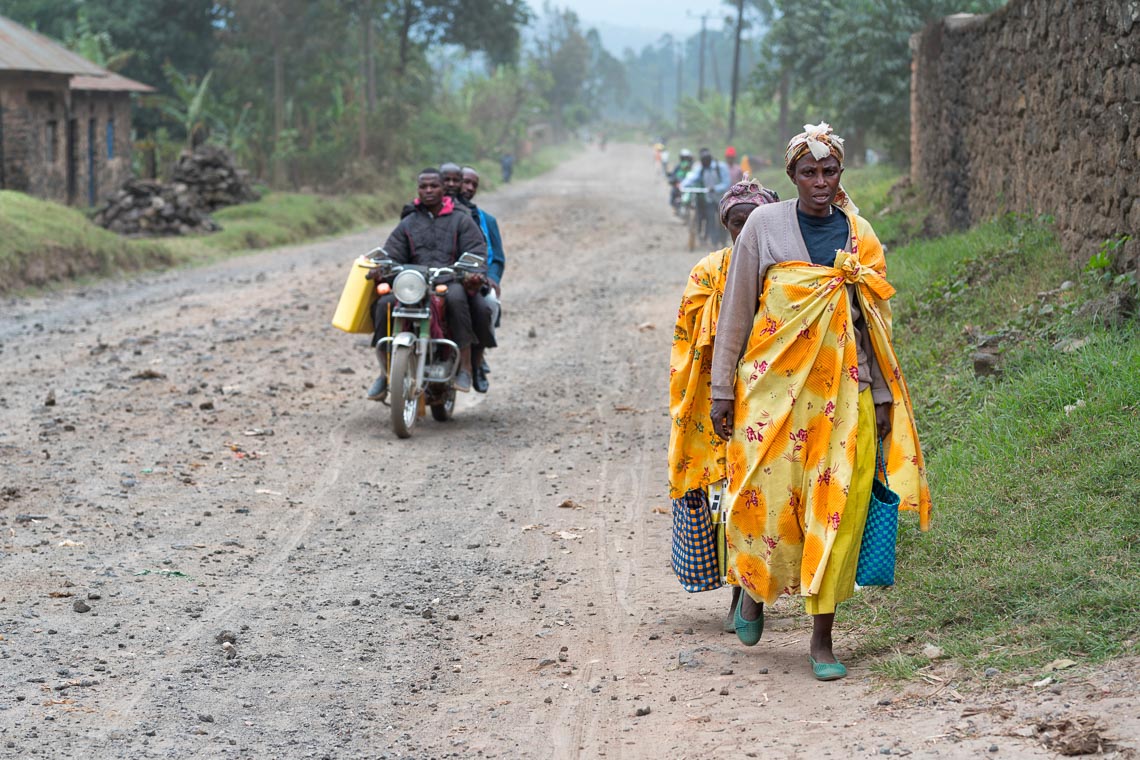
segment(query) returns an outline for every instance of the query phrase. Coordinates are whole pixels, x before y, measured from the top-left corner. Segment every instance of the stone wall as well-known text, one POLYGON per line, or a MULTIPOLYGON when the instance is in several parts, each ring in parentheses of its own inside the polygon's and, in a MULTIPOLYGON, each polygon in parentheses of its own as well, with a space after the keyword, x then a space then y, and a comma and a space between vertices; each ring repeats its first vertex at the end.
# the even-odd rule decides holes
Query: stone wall
POLYGON ((953 16, 934 23, 913 37, 911 176, 949 226, 964 227, 1007 211, 1053 215, 1062 244, 1075 261, 1086 261, 1104 240, 1129 233, 1133 238, 1124 252, 1133 267, 1140 261, 1140 0, 1013 0, 1001 10, 987 16, 953 16))

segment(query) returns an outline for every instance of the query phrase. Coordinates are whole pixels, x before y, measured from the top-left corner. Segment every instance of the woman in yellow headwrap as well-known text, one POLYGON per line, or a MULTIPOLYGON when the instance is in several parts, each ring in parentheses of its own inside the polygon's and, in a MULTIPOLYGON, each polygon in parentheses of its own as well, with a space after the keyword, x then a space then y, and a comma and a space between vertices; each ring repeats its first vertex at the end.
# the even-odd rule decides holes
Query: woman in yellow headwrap
MULTIPOLYGON (((678 312, 670 358, 670 402, 671 424, 669 451, 669 477, 675 531, 684 531, 690 521, 708 521, 710 507, 706 488, 717 483, 723 487, 725 473, 725 444, 712 430, 709 421, 712 351, 725 280, 731 258, 731 248, 727 247, 707 255, 691 270, 678 312)), ((726 192, 719 203, 719 218, 735 242, 749 215, 759 206, 777 201, 779 196, 746 176, 726 192)), ((675 570, 686 591, 697 592, 720 587, 724 583, 716 570, 715 547, 710 545, 700 558, 674 555, 675 570)), ((735 588, 726 626, 728 633, 733 631, 732 613, 736 606, 740 588, 735 588)))
POLYGON ((889 299, 895 290, 888 284, 882 245, 842 188, 844 142, 824 123, 808 126, 788 144, 785 166, 799 197, 763 208, 751 215, 736 243, 726 283, 712 365, 711 418, 717 434, 726 440, 728 581, 744 589, 733 618, 740 641, 753 646, 763 634, 763 606, 783 594, 800 594, 814 619, 809 658, 815 678, 822 680, 842 678, 847 671, 831 651, 835 606, 853 593, 855 570, 874 477, 877 444, 881 441, 891 488, 901 496, 901 508, 918 511, 922 530, 929 525, 930 499, 908 391, 892 345, 889 299))

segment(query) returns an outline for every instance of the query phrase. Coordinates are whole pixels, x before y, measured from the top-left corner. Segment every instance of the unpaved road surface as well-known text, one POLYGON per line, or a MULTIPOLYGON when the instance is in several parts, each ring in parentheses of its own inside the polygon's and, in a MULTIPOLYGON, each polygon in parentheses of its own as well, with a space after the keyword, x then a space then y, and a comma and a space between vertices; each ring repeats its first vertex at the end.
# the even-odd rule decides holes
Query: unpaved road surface
MULTIPOLYGON (((1134 749, 1138 732, 1135 662, 1068 674, 1049 687, 961 686, 947 668, 933 669, 927 681, 899 686, 876 680, 865 661, 850 660, 851 677, 829 685, 812 681, 807 664, 807 619, 792 599, 771 608, 763 642, 750 650, 720 630, 728 591, 687 596, 669 570, 670 521, 665 486, 667 356, 673 317, 693 256, 665 204, 665 189, 642 148, 615 145, 606 153, 589 152, 544 177, 480 199, 501 221, 509 255, 500 348, 492 353, 491 394, 463 396, 453 423, 422 422, 411 440, 396 440, 381 407, 362 398, 375 368, 360 338, 332 330, 328 323, 351 259, 384 238, 387 229, 247 257, 214 266, 77 289, 40 299, 3 301, 0 347, 0 757, 434 758, 989 757, 1048 757, 1030 726, 1074 714, 1100 718, 1104 734, 1134 749)), ((837 651, 844 656, 857 635, 839 617, 837 651)))

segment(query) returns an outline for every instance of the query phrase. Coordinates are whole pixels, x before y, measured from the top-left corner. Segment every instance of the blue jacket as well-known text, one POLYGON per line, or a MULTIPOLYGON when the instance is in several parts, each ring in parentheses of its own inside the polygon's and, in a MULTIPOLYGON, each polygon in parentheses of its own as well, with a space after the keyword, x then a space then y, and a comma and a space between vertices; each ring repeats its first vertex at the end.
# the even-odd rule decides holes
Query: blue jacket
POLYGON ((495 217, 476 206, 476 220, 482 232, 487 245, 487 256, 486 260, 488 271, 488 276, 498 284, 501 280, 505 267, 505 257, 500 230, 495 217))

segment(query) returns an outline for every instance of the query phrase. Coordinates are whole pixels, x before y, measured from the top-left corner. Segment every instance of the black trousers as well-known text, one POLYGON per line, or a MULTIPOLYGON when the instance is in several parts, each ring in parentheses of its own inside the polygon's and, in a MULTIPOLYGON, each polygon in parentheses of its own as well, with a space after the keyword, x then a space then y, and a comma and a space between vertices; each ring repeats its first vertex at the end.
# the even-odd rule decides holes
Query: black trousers
MULTIPOLYGON (((476 343, 487 348, 496 347, 496 343, 491 322, 491 307, 479 293, 469 296, 463 286, 456 281, 448 284, 445 300, 449 336, 462 350, 476 343)), ((373 346, 381 339, 389 335, 389 312, 397 303, 395 296, 390 293, 377 299, 372 306, 374 329, 373 346)))

